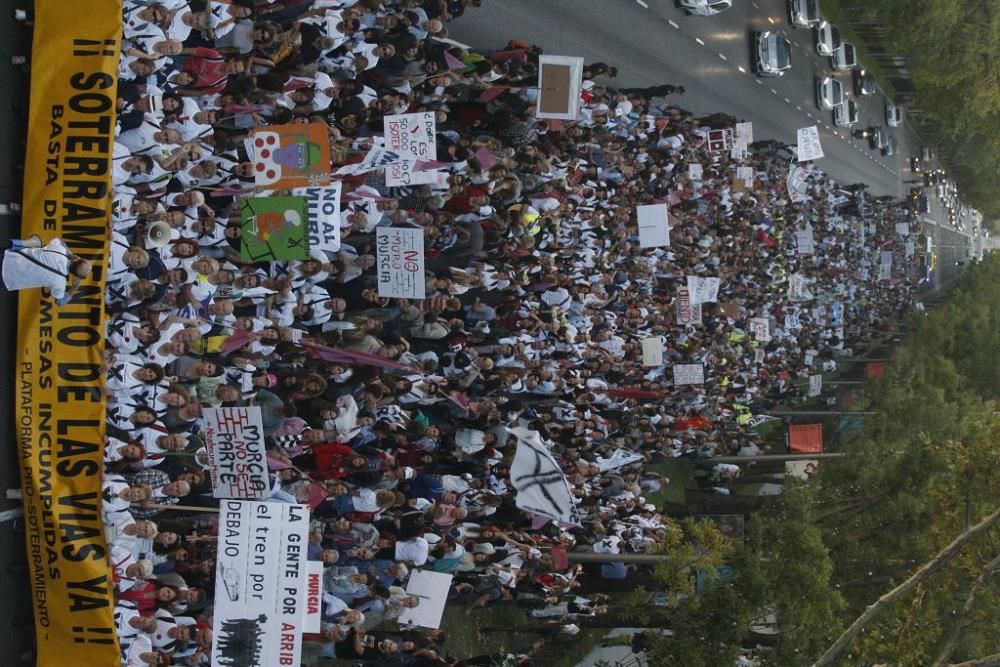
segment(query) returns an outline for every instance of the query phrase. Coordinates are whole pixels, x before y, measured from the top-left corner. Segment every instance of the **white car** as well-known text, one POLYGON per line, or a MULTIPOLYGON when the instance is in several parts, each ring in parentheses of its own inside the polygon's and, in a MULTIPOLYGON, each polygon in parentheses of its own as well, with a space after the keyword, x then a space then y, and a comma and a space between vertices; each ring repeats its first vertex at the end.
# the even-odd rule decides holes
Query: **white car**
POLYGON ((857 66, 857 55, 856 50, 853 44, 845 41, 836 49, 831 57, 831 65, 834 69, 841 70, 851 70, 857 66))
POLYGON ((902 107, 890 104, 886 106, 885 111, 886 122, 889 127, 897 127, 903 123, 903 111, 902 107))
POLYGON ((816 98, 817 106, 823 110, 831 110, 840 105, 844 99, 842 83, 830 76, 825 76, 816 80, 816 98))
POLYGON ((791 25, 798 28, 808 28, 817 24, 821 21, 818 0, 788 0, 788 4, 789 20, 791 25))
POLYGON ((817 54, 821 56, 832 56, 835 50, 840 47, 842 40, 839 30, 835 26, 825 21, 821 21, 815 28, 815 46, 817 54))
POLYGON ((730 8, 733 4, 733 0, 678 0, 678 5, 689 14, 704 16, 711 16, 722 12, 730 8))
POLYGON ((783 75, 791 66, 791 44, 788 39, 775 32, 769 31, 753 32, 753 51, 754 55, 753 64, 754 71, 760 76, 778 77, 783 75))
POLYGON ((859 119, 859 110, 856 101, 852 99, 847 99, 842 102, 833 109, 834 122, 837 127, 849 127, 857 123, 859 119))

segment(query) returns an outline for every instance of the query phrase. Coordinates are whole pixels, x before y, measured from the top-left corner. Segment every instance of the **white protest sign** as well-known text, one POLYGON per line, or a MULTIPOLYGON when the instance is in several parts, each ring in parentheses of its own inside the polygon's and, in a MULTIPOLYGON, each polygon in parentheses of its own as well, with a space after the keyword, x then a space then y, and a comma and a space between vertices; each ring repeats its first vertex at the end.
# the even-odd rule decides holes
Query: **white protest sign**
POLYGON ((892 269, 892 264, 879 264, 879 274, 878 279, 883 281, 891 279, 892 269))
POLYGON ((796 273, 789 276, 789 285, 787 293, 788 298, 793 301, 805 301, 813 298, 814 296, 808 288, 809 281, 804 274, 796 273))
POLYGON ((771 341, 769 317, 756 317, 749 320, 749 329, 750 333, 754 334, 757 341, 764 343, 771 341))
POLYGON ((664 343, 664 338, 660 336, 655 336, 646 338, 642 340, 642 360, 643 366, 651 366, 653 367, 662 365, 663 361, 664 343))
POLYGON ((891 266, 893 263, 893 251, 881 251, 880 258, 881 264, 891 266))
POLYGON ((895 232, 899 235, 904 236, 908 236, 910 232, 910 228, 909 224, 905 222, 895 223, 895 232))
POLYGON ((785 315, 784 328, 786 331, 790 331, 801 328, 800 317, 799 313, 790 313, 785 315))
POLYGON ((618 448, 607 458, 598 457, 597 462, 599 469, 602 473, 619 468, 623 466, 644 460, 642 454, 630 452, 626 450, 618 448))
POLYGON ((754 184, 754 171, 753 167, 738 167, 736 171, 738 179, 742 179, 746 188, 748 189, 752 189, 754 184))
POLYGON ((340 250, 341 245, 340 212, 341 182, 335 181, 330 186, 301 188, 292 189, 292 194, 306 197, 308 208, 308 221, 309 247, 323 250, 334 251, 340 250))
POLYGON ((676 307, 676 313, 677 323, 682 325, 691 324, 701 324, 702 320, 702 307, 700 303, 696 304, 692 304, 690 300, 690 292, 685 286, 678 288, 678 297, 676 307))
POLYGON ((376 136, 373 140, 373 144, 363 160, 359 163, 348 164, 339 168, 335 173, 339 175, 349 175, 367 172, 383 166, 401 161, 403 159, 397 152, 389 151, 386 147, 384 139, 376 136))
POLYGON ((380 297, 412 299, 425 299, 425 263, 423 229, 416 228, 378 227, 376 231, 377 263, 378 269, 378 292, 380 297))
POLYGON ((413 158, 421 160, 436 160, 436 116, 434 112, 419 112, 415 113, 389 115, 385 116, 383 122, 384 130, 383 134, 386 148, 404 158, 413 158))
POLYGON ((809 127, 798 129, 797 134, 798 157, 797 161, 801 162, 823 158, 824 154, 820 141, 818 127, 814 125, 809 127))
POLYGON ((417 161, 413 160, 404 160, 402 161, 386 165, 385 169, 386 185, 389 187, 395 187, 415 185, 434 184, 438 181, 439 170, 416 170, 417 161))
POLYGON ((271 491, 260 407, 226 407, 222 408, 204 408, 203 413, 204 427, 202 432, 206 447, 210 474, 214 497, 253 500, 270 497, 271 491))
POLYGON ((687 276, 687 288, 689 293, 689 297, 692 304, 698 304, 717 301, 720 284, 720 279, 717 277, 707 277, 687 276))
POLYGON ((690 180, 695 181, 701 181, 703 177, 703 165, 699 163, 689 163, 688 166, 688 175, 690 180))
POLYGON ((823 377, 821 374, 817 374, 809 376, 809 382, 808 397, 815 397, 821 395, 822 391, 823 377))
POLYGON ((745 144, 753 143, 753 127, 752 122, 743 122, 735 124, 735 135, 738 139, 742 139, 745 144))
POLYGON ((411 573, 407 583, 406 595, 416 597, 420 603, 414 608, 404 608, 398 620, 399 624, 404 627, 410 624, 431 629, 439 629, 452 579, 454 575, 426 570, 416 570, 411 573))
POLYGON ((645 248, 650 248, 670 246, 669 229, 669 215, 666 204, 639 205, 636 210, 637 214, 640 247, 645 248))
POLYGON ((321 629, 323 585, 322 585, 324 565, 322 561, 307 561, 307 577, 303 632, 310 633, 319 633, 321 629))
POLYGON ((307 583, 307 556, 309 521, 309 507, 297 504, 224 500, 220 507, 211 664, 245 667, 272 667, 300 664, 307 583))
POLYGON ((702 385, 705 381, 703 364, 698 363, 696 364, 678 364, 673 366, 673 382, 674 386, 689 385, 702 385))
POLYGON ((803 230, 797 230, 795 234, 797 254, 802 255, 814 255, 814 242, 813 231, 810 225, 803 230))
POLYGON ((736 124, 734 130, 734 136, 733 145, 730 154, 731 158, 735 160, 742 160, 747 156, 749 144, 753 142, 753 136, 752 123, 746 122, 736 124))
POLYGON ((913 256, 915 253, 915 243, 911 240, 905 242, 904 249, 904 256, 908 258, 913 256))
POLYGON ((790 199, 794 202, 804 202, 809 200, 808 192, 809 186, 808 182, 809 170, 803 167, 791 165, 786 180, 786 186, 790 199))
POLYGON ((804 363, 807 367, 811 367, 815 359, 817 353, 813 350, 809 350, 804 353, 804 363))
POLYGON ((538 59, 538 93, 534 117, 541 119, 551 119, 574 120, 578 117, 583 80, 584 57, 543 54, 538 59))
POLYGON ((766 354, 764 348, 756 348, 754 352, 754 364, 761 364, 765 362, 766 354))

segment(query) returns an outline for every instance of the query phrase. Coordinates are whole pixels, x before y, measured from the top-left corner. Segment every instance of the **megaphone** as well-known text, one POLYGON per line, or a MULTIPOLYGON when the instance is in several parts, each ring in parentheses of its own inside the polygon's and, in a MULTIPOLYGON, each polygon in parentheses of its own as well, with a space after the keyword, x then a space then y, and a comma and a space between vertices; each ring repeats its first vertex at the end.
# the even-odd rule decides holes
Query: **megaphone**
POLYGON ((160 248, 169 243, 171 235, 171 228, 169 224, 163 221, 157 221, 148 227, 147 231, 146 244, 146 248, 160 248))

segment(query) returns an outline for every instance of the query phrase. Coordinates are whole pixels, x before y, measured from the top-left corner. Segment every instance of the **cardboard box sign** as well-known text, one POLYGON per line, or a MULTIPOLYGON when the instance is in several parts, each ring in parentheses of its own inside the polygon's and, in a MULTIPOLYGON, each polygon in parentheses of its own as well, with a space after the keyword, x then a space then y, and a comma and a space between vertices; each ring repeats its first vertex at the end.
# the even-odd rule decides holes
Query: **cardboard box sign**
POLYGON ((539 92, 536 111, 536 118, 575 120, 578 116, 582 83, 583 58, 562 56, 543 56, 539 58, 540 71, 539 76, 539 92))

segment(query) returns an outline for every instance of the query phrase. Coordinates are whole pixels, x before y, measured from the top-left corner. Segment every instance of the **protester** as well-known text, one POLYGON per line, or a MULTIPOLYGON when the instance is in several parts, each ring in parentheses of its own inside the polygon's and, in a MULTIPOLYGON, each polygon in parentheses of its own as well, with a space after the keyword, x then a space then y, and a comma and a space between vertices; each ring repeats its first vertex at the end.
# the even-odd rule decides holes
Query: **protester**
POLYGON ((2 279, 5 288, 11 291, 32 288, 46 288, 59 305, 67 303, 76 292, 84 278, 88 277, 92 270, 92 263, 73 254, 60 239, 54 238, 43 246, 40 238, 35 236, 24 240, 12 239, 4 253, 2 264, 2 279))
MULTIPOLYGON (((104 508, 119 598, 117 611, 124 664, 209 665, 218 523, 210 514, 173 508, 217 506, 206 470, 203 408, 259 406, 267 439, 272 501, 307 503, 312 510, 308 558, 324 563, 321 633, 311 637, 327 657, 420 664, 485 664, 492 656, 450 656, 441 634, 411 630, 392 636, 377 628, 420 604, 405 588, 415 568, 454 574, 449 603, 478 607, 514 603, 552 620, 524 628, 553 638, 574 633, 578 619, 604 611, 600 594, 580 595, 595 580, 631 577, 634 570, 617 561, 591 572, 557 567, 560 551, 577 549, 612 554, 645 552, 665 530, 665 514, 645 498, 670 482, 643 467, 675 457, 702 459, 762 448, 750 418, 806 398, 795 382, 868 348, 876 331, 913 306, 913 261, 897 222, 919 233, 906 206, 842 191, 817 168, 806 164, 790 189, 789 160, 782 148, 756 144, 747 155, 711 144, 708 130, 732 130, 736 120, 722 113, 701 119, 653 97, 685 92, 671 85, 618 90, 602 84, 618 70, 601 62, 587 67, 576 121, 541 120, 533 114, 540 48, 512 41, 499 51, 464 49, 446 40, 447 24, 478 1, 126 2, 114 178, 113 252, 106 296, 108 428, 104 508), (339 250, 311 247, 307 260, 251 262, 242 260, 241 199, 255 193, 254 130, 306 121, 326 124, 333 158, 330 171, 342 185, 339 250), (383 168, 370 163, 387 114, 433 111, 437 159, 420 166, 438 172, 429 184, 387 188, 383 168), (565 524, 519 509, 511 470, 519 436, 512 430, 524 429, 550 452, 569 488, 565 524), (375 229, 387 226, 420 231, 426 252, 425 300, 380 297, 375 229), (641 248, 635 207, 660 201, 671 208, 670 246, 641 248), (697 305, 686 292, 690 278, 719 278, 718 294, 697 305), (674 366, 700 364, 704 383, 673 386, 674 366), (643 340, 662 339, 662 364, 643 366, 643 340), (151 244, 150 229, 162 222, 168 241, 151 244)), ((59 299, 67 278, 89 275, 89 264, 64 254, 57 281, 8 282, 9 250, 3 277, 8 287, 46 286, 59 299)), ((709 466, 704 482, 722 487, 740 471, 709 466)), ((295 220, 278 215, 274 231, 295 220)))

